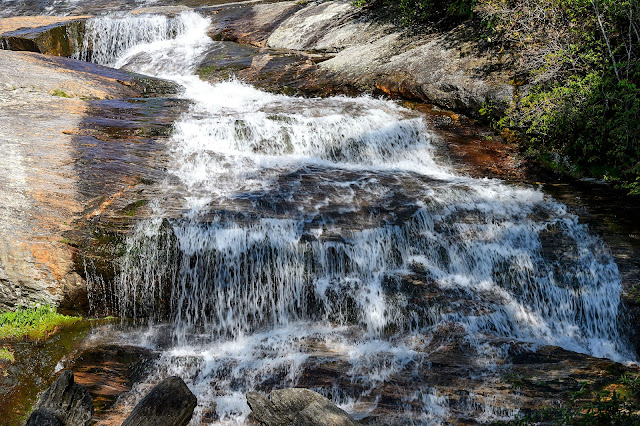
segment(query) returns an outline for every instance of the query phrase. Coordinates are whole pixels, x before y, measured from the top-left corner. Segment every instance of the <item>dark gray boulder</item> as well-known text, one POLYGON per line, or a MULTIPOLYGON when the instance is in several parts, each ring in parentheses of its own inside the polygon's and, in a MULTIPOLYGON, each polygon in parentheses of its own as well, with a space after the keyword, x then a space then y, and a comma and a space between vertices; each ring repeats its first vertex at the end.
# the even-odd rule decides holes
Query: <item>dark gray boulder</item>
POLYGON ((32 413, 27 422, 27 426, 55 426, 59 425, 72 426, 86 426, 90 425, 94 412, 93 401, 91 396, 87 390, 82 386, 74 382, 73 371, 67 370, 62 372, 58 378, 42 395, 37 405, 36 410, 32 413))
POLYGON ((33 412, 29 418, 27 424, 29 426, 33 425, 42 426, 65 426, 56 416, 51 413, 47 411, 38 409, 33 412))
POLYGON ((197 405, 197 399, 189 389, 182 379, 174 376, 164 380, 152 389, 136 406, 131 414, 122 424, 122 426, 183 426, 188 424, 197 405))
POLYGON ((346 412, 336 406, 329 400, 318 393, 308 389, 294 388, 290 389, 275 390, 270 393, 268 398, 257 392, 247 392, 247 401, 253 413, 254 418, 261 423, 270 426, 351 426, 357 424, 346 412))

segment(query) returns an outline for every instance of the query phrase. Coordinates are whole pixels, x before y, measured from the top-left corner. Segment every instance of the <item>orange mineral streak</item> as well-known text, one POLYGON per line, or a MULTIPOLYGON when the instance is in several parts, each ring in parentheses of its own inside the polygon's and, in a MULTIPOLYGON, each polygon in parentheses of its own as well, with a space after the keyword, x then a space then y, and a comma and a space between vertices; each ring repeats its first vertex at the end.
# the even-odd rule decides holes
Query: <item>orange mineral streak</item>
MULTIPOLYGON (((46 268, 57 282, 62 282, 65 276, 71 272, 73 267, 72 254, 69 246, 64 245, 60 243, 56 243, 45 241, 40 242, 36 241, 32 241, 24 244, 32 256, 35 262, 42 267, 46 268)), ((50 291, 55 290, 51 286, 50 291)), ((54 293, 56 295, 57 289, 54 293)))
POLYGON ((90 219, 94 217, 98 216, 102 214, 119 198, 126 192, 131 189, 135 187, 139 183, 137 179, 130 181, 127 186, 122 188, 114 194, 110 196, 96 209, 91 212, 85 216, 85 219, 90 219))

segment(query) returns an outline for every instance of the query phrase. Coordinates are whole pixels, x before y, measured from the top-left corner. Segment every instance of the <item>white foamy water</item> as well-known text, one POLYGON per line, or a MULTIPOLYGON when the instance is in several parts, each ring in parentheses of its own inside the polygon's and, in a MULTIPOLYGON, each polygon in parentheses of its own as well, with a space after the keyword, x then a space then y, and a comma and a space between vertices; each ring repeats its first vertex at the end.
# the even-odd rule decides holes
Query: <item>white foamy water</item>
MULTIPOLYGON (((435 424, 463 415, 489 421, 509 418, 518 413, 516 400, 473 390, 497 381, 510 345, 557 345, 570 350, 621 361, 636 358, 620 331, 620 275, 608 250, 564 206, 535 189, 462 176, 433 160, 432 137, 421 116, 391 102, 367 97, 307 99, 264 93, 236 80, 212 85, 192 76, 200 57, 215 44, 205 35, 209 21, 193 12, 173 18, 146 15, 97 18, 89 22, 83 59, 176 80, 193 106, 176 124, 170 147, 172 157, 162 197, 153 202, 156 217, 140 225, 129 239, 114 288, 121 315, 170 324, 173 345, 164 349, 155 371, 122 403, 131 405, 154 383, 169 375, 181 375, 197 395, 199 403, 193 423, 243 424, 249 412, 243 395, 248 391, 302 385, 322 391, 358 418, 370 417, 398 424, 435 424), (449 350, 472 376, 466 395, 453 404, 433 379, 432 360, 448 356, 449 350)), ((154 346, 156 329, 139 344, 154 346)))

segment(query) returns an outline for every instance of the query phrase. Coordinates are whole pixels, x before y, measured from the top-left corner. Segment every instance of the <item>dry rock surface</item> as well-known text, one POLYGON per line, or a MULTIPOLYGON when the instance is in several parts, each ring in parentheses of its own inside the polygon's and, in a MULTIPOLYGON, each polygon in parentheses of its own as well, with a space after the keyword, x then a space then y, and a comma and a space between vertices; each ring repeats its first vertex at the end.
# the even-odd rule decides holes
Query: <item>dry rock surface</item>
POLYGON ((312 2, 302 8, 297 2, 279 2, 275 4, 246 5, 241 9, 217 10, 212 13, 213 24, 209 32, 213 38, 242 42, 261 47, 323 56, 312 61, 318 65, 307 71, 307 90, 324 84, 338 90, 376 91, 437 104, 446 108, 477 114, 480 107, 490 102, 497 108, 505 107, 513 96, 512 75, 509 65, 511 59, 507 53, 486 48, 474 38, 472 28, 461 26, 451 31, 420 34, 411 34, 387 22, 376 21, 346 0, 312 2))

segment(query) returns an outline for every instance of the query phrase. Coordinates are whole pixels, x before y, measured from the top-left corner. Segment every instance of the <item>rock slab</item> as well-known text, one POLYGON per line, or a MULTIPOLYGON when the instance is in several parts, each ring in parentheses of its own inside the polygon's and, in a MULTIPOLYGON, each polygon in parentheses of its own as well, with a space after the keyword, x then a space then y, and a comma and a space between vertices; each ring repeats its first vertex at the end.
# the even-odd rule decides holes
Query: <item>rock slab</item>
POLYGON ((268 426, 351 426, 357 424, 346 412, 336 406, 327 398, 312 390, 300 388, 290 388, 292 389, 275 390, 270 393, 268 397, 256 392, 247 393, 247 401, 256 420, 268 426))
POLYGON ((136 406, 131 414, 122 424, 122 426, 184 426, 188 424, 192 416, 194 410, 197 404, 197 399, 189 389, 181 378, 174 376, 166 379, 152 389, 136 406))
POLYGON ((42 395, 35 410, 28 419, 27 426, 37 426, 48 425, 55 426, 59 425, 72 426, 86 426, 90 425, 94 412, 93 401, 91 396, 87 390, 82 386, 74 382, 73 372, 69 370, 65 370, 58 378, 42 395))

